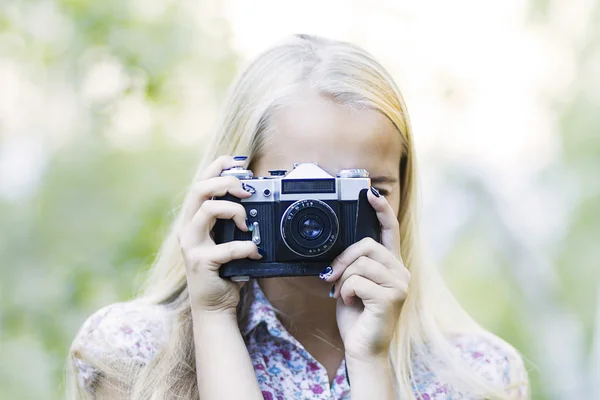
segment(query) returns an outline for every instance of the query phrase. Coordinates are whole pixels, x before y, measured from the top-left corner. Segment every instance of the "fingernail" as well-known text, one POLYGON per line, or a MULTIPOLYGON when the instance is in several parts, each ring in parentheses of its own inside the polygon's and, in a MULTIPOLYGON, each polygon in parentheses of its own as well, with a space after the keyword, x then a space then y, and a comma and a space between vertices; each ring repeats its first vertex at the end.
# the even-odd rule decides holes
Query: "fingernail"
POLYGON ((374 195, 379 198, 380 197, 380 193, 379 192, 375 187, 371 186, 371 191, 373 194, 374 195))
POLYGON ((326 280, 332 275, 333 271, 332 267, 330 266, 329 266, 319 274, 320 279, 325 280, 326 280))
POLYGON ((335 291, 335 285, 333 285, 333 287, 331 289, 329 293, 329 297, 332 298, 333 298, 335 291))
POLYGON ((243 161, 247 159, 249 157, 245 156, 235 156, 232 158, 236 161, 243 161))
POLYGON ((252 194, 256 193, 256 189, 252 186, 245 183, 242 183, 242 188, 246 191, 252 194))
POLYGON ((246 224, 249 231, 252 232, 254 230, 254 226, 253 223, 248 220, 248 218, 246 218, 246 224))
POLYGON ((259 247, 258 246, 258 251, 260 255, 264 257, 265 255, 266 257, 266 251, 259 247))

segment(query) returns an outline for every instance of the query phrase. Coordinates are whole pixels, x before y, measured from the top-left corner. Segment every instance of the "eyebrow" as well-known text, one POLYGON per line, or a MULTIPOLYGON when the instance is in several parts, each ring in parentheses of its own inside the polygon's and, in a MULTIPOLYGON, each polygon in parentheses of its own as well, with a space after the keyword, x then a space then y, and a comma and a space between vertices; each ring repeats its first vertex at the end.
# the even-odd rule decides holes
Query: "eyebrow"
POLYGON ((397 179, 391 176, 375 176, 377 177, 372 177, 370 178, 372 183, 396 183, 397 181, 397 179))

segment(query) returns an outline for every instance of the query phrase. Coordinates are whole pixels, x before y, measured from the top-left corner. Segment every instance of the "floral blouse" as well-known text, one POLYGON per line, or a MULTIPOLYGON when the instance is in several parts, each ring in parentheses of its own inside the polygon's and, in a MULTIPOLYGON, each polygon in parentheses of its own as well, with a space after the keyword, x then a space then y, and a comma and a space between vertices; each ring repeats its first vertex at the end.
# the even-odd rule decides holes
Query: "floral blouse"
MULTIPOLYGON (((340 365, 331 384, 326 370, 283 326, 258 284, 254 281, 255 300, 250 307, 250 317, 246 328, 242 331, 264 399, 271 400, 305 399, 310 400, 349 400, 351 391, 344 360, 340 365)), ((97 357, 107 356, 126 357, 133 359, 143 365, 153 358, 169 337, 170 318, 163 306, 144 305, 134 302, 113 304, 100 309, 85 321, 74 342, 73 348, 82 353, 88 352, 97 357)), ((486 335, 461 335, 452 339, 456 349, 472 370, 488 379, 490 383, 506 387, 513 399, 527 399, 527 375, 520 357, 516 351, 504 342, 486 335)), ((414 392, 418 400, 447 400, 468 399, 473 400, 478 398, 463 393, 438 379, 418 357, 413 360, 414 392)), ((93 387, 100 376, 96 368, 76 357, 75 364, 79 385, 93 395, 93 387)))

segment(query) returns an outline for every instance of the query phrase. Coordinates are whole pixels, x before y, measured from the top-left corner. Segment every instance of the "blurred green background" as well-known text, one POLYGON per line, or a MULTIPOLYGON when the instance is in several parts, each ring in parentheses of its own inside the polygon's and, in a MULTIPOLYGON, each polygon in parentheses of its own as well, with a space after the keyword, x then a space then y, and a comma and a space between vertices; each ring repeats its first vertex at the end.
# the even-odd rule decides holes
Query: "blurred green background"
POLYGON ((421 168, 423 227, 430 254, 465 307, 484 326, 510 342, 525 355, 535 399, 600 399, 600 308, 599 304, 600 248, 596 243, 600 229, 600 6, 598 2, 537 0, 492 3, 472 1, 426 1, 403 5, 393 1, 305 2, 301 5, 275 1, 73 0, 2 0, 0 8, 0 399, 61 398, 64 360, 72 339, 87 316, 106 304, 130 299, 156 252, 174 210, 196 166, 206 132, 212 124, 228 84, 247 61, 289 33, 314 33, 355 42, 373 53, 394 75, 409 105, 421 168))

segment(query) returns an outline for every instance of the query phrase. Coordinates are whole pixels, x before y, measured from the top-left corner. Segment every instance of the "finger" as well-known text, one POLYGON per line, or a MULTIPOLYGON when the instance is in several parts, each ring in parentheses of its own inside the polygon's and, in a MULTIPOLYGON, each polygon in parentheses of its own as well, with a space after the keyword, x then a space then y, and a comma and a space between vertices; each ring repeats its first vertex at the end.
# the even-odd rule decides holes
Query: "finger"
POLYGON ((380 263, 367 257, 362 256, 345 269, 342 275, 335 283, 335 291, 333 297, 337 298, 341 287, 343 286, 345 281, 354 275, 361 276, 375 283, 384 287, 393 288, 396 280, 398 279, 392 272, 392 271, 380 263))
POLYGON ((232 241, 213 246, 212 247, 209 256, 210 257, 211 265, 219 266, 233 260, 239 259, 250 258, 256 260, 263 258, 258 251, 258 247, 251 241, 232 241))
POLYGON ((219 157, 214 161, 203 171, 198 180, 206 180, 215 177, 219 176, 223 170, 237 166, 242 166, 246 163, 246 159, 240 160, 234 160, 234 157, 225 155, 219 157))
POLYGON ((386 288, 375 283, 359 275, 353 275, 348 279, 340 289, 340 297, 346 306, 352 305, 355 297, 360 298, 364 306, 377 313, 384 314, 388 312, 392 309, 396 309, 401 306, 406 298, 408 291, 408 286, 404 284, 397 288, 386 288))
POLYGON ((381 195, 375 195, 373 190, 369 190, 367 196, 371 205, 375 210, 379 221, 381 225, 381 240, 382 244, 396 255, 400 255, 400 242, 399 223, 394 211, 386 198, 381 195))
POLYGON ((362 300, 364 305, 367 306, 371 304, 380 304, 384 301, 383 291, 387 290, 366 278, 358 275, 351 275, 339 289, 339 295, 345 305, 348 306, 353 304, 353 298, 358 297, 362 300))
POLYGON ((184 223, 190 221, 204 202, 214 197, 222 197, 229 193, 234 196, 240 198, 246 198, 251 196, 251 194, 243 188, 242 183, 239 179, 233 176, 228 176, 224 177, 215 177, 205 180, 197 182, 192 188, 188 203, 184 206, 183 213, 183 219, 184 223))
POLYGON ((323 279, 329 282, 332 282, 340 278, 346 268, 349 266, 359 258, 363 256, 370 258, 382 264, 388 268, 398 263, 398 261, 391 252, 380 243, 377 242, 371 238, 365 238, 348 247, 332 261, 331 265, 332 271, 328 278, 323 279))
POLYGON ((246 211, 241 204, 223 200, 207 200, 202 205, 190 222, 184 229, 186 237, 181 239, 182 244, 188 247, 196 246, 212 240, 210 233, 215 224, 217 219, 232 219, 237 227, 243 231, 249 231, 246 222, 246 211))
POLYGON ((258 260, 262 258, 262 255, 258 252, 258 248, 252 241, 231 241, 219 245, 201 246, 195 248, 191 253, 189 257, 196 261, 195 265, 205 265, 210 270, 218 270, 220 266, 233 260, 248 258, 258 260))

